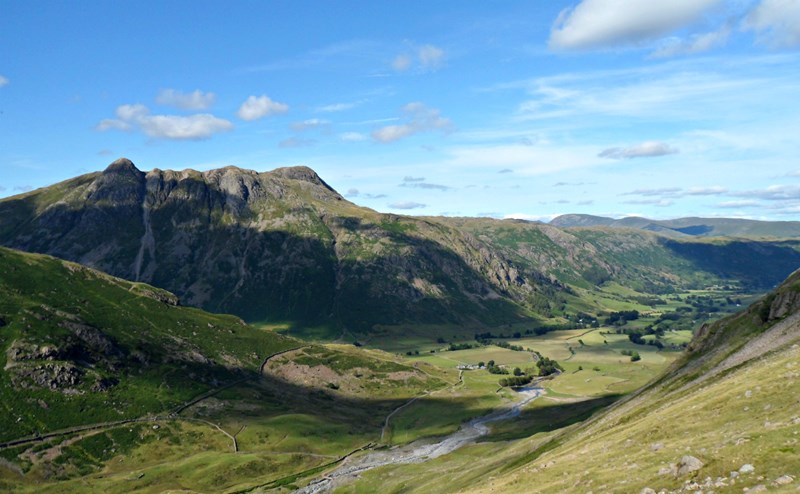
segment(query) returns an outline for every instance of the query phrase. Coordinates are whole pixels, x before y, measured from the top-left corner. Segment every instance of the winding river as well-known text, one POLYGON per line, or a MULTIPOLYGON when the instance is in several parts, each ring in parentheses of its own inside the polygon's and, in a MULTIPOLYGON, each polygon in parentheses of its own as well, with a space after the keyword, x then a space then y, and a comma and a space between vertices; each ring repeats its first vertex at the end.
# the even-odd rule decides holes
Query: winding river
POLYGON ((523 407, 541 395, 543 390, 537 387, 516 388, 517 393, 521 396, 521 400, 506 408, 498 410, 488 415, 476 418, 462 425, 458 431, 433 443, 428 440, 419 440, 404 446, 388 450, 372 451, 362 456, 349 458, 334 470, 313 481, 304 488, 294 491, 295 494, 320 494, 332 492, 335 488, 356 479, 359 474, 378 467, 398 464, 421 463, 449 453, 489 433, 487 424, 517 417, 523 407))

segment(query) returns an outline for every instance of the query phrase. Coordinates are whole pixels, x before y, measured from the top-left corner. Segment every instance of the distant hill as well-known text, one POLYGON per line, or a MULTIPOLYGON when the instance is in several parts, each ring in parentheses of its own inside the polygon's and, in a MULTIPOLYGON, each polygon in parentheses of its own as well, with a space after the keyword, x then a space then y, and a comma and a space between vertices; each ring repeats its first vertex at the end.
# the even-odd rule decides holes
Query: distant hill
POLYGON ((597 216, 577 214, 569 214, 555 217, 549 225, 565 228, 602 226, 618 228, 630 228, 646 230, 674 237, 751 237, 800 238, 800 222, 792 221, 764 221, 724 218, 699 218, 693 217, 668 220, 654 220, 638 217, 629 217, 618 219, 597 216))

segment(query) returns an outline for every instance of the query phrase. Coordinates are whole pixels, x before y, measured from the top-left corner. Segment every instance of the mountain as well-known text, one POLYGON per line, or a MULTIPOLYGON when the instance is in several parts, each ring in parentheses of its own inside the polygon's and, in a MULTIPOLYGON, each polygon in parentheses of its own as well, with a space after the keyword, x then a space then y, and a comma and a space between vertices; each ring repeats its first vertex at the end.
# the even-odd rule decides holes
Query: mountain
MULTIPOLYGON (((601 226, 570 228, 513 220, 400 216, 380 213, 348 202, 308 167, 290 167, 262 173, 231 167, 208 171, 140 171, 128 159, 119 159, 103 170, 0 201, 0 244, 13 248, 47 254, 87 265, 122 278, 145 283, 176 293, 185 304, 211 311, 235 314, 250 322, 287 324, 291 328, 320 327, 327 336, 339 336, 344 329, 360 334, 403 325, 449 325, 472 330, 589 311, 597 313, 608 308, 585 294, 615 282, 646 296, 721 284, 759 291, 771 288, 800 265, 800 239, 742 239, 672 238, 649 231, 601 226)), ((586 224, 603 220, 588 218, 586 224)))
POLYGON ((527 301, 562 288, 534 271, 522 271, 475 239, 457 230, 426 220, 378 213, 349 203, 307 167, 284 168, 262 173, 230 167, 204 172, 190 170, 141 172, 127 159, 119 159, 101 173, 88 174, 50 187, 0 201, 0 243, 10 247, 62 257, 124 278, 156 285, 178 294, 185 303, 212 311, 234 313, 250 321, 324 323, 332 321, 355 329, 407 322, 470 322, 489 325, 518 320, 531 315, 522 305, 527 301))
POLYGON ((576 214, 569 214, 556 217, 548 224, 564 228, 604 226, 615 228, 629 228, 647 230, 674 237, 764 237, 795 238, 800 237, 800 222, 792 221, 765 221, 725 218, 702 218, 692 217, 667 220, 654 220, 638 217, 629 217, 618 219, 590 215, 576 214))

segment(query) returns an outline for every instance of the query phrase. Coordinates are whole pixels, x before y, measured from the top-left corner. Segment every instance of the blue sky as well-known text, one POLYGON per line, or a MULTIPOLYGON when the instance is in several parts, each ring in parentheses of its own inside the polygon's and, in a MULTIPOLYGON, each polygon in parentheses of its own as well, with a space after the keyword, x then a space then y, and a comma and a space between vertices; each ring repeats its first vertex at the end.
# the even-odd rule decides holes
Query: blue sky
POLYGON ((563 213, 653 217, 718 216, 800 221, 800 0, 601 0, 518 2, 274 1, 67 2, 0 0, 0 198, 101 169, 120 156, 131 158, 140 169, 208 169, 229 165, 264 171, 283 166, 308 165, 353 202, 381 211, 407 214, 512 217, 546 220, 563 213))

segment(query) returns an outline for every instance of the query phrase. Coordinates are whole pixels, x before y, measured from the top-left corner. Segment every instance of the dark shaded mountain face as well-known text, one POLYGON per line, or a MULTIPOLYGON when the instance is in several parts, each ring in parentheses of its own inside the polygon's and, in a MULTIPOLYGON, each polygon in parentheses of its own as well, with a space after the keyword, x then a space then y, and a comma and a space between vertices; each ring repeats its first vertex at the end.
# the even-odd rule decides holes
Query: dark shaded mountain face
POLYGON ((265 174, 231 167, 205 172, 190 170, 141 172, 127 159, 117 160, 101 173, 89 174, 0 202, 0 244, 32 252, 45 253, 84 264, 123 278, 148 283, 176 293, 184 303, 219 312, 231 312, 251 321, 334 322, 348 327, 366 329, 376 324, 463 322, 497 325, 531 315, 526 307, 538 298, 549 298, 562 287, 530 269, 522 270, 472 236, 436 222, 382 214, 350 204, 307 167, 282 168, 265 174))

